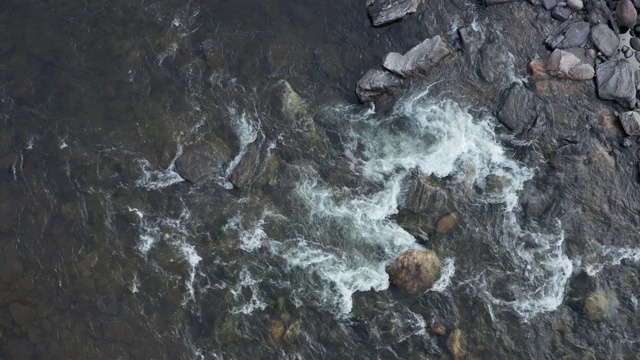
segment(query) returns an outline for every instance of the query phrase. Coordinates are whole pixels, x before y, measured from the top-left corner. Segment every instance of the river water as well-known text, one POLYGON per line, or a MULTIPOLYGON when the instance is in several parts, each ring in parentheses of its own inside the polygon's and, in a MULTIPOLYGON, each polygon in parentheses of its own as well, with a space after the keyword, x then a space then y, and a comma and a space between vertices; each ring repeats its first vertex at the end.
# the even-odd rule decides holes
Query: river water
POLYGON ((405 21, 382 28, 371 28, 363 1, 275 0, 127 1, 7 0, 0 7, 0 106, 1 132, 0 275, 0 359, 378 359, 505 358, 636 359, 640 335, 637 307, 639 280, 637 146, 622 147, 620 130, 606 121, 606 104, 598 101, 592 83, 532 83, 525 66, 534 56, 547 56, 541 40, 558 24, 543 10, 522 2, 486 8, 471 0, 431 0, 405 21), (353 90, 359 77, 390 51, 401 52, 434 35, 441 35, 457 52, 428 75, 414 79, 404 91, 376 106, 359 104, 353 90), (424 294, 408 295, 390 286, 385 269, 401 252, 419 248, 435 250, 443 263, 437 283, 424 294), (441 235, 406 212, 408 178, 428 175, 447 195, 446 207, 459 214, 460 222, 451 232, 441 235), (523 134, 512 134, 493 117, 504 90, 515 84, 536 89, 545 107, 545 120, 523 134), (188 182, 179 171, 179 157, 212 145, 221 160, 208 168, 203 181, 188 182), (254 153, 257 168, 242 191, 229 182, 230 176, 254 153), (460 43, 456 29, 468 26, 481 32, 481 52, 467 52, 460 43), (599 291, 605 295, 604 315, 598 318, 585 309, 588 296, 599 291), (289 87, 300 96, 301 104, 283 105, 276 93, 289 87), (443 324, 446 335, 434 334, 433 324, 443 324))

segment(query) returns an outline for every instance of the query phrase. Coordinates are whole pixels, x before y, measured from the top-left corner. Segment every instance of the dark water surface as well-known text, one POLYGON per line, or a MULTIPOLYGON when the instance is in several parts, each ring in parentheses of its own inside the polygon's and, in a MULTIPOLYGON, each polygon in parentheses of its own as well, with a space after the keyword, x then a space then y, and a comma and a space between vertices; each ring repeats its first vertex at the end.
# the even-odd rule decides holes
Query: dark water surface
POLYGON ((3 1, 0 8, 0 232, 0 359, 453 359, 561 358, 566 359, 637 359, 640 334, 637 301, 639 282, 637 146, 620 147, 621 130, 605 121, 606 105, 596 100, 593 83, 537 83, 543 108, 538 125, 517 137, 509 134, 492 116, 503 90, 515 83, 527 84, 526 65, 533 57, 547 55, 541 41, 556 25, 547 13, 522 1, 488 9, 471 0, 432 0, 403 22, 377 29, 371 27, 363 1, 274 0, 128 1, 3 1), (403 52, 434 35, 441 35, 457 52, 434 72, 411 82, 401 98, 387 99, 379 112, 358 104, 353 90, 356 80, 390 51, 403 52), (413 297, 389 287, 384 267, 403 251, 423 247, 436 251, 444 264, 435 290, 413 297), (420 219, 403 210, 406 179, 417 171, 434 177, 447 194, 447 207, 461 214, 461 224, 448 234, 435 234, 431 213, 420 219), (176 172, 176 158, 214 145, 218 160, 198 183, 187 182, 176 172), (235 163, 252 156, 257 164, 244 189, 234 189, 227 180, 235 163), (456 29, 474 25, 483 33, 482 52, 464 53, 456 29), (595 320, 584 307, 588 297, 598 290, 606 294, 605 315, 595 320), (445 325, 444 337, 430 331, 434 322, 445 325))

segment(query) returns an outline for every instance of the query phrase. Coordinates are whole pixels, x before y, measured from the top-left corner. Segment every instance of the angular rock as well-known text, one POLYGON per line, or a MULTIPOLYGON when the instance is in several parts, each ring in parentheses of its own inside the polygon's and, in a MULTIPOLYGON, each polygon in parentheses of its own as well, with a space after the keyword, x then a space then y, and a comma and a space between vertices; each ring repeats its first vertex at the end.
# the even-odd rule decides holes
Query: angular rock
POLYGON ((217 141, 207 143, 203 145, 194 147, 189 147, 183 151, 183 154, 175 161, 176 169, 181 176, 191 182, 198 183, 206 179, 208 176, 221 171, 225 165, 231 160, 231 150, 221 141, 217 141))
POLYGON ((383 61, 383 67, 396 74, 402 77, 414 75, 419 72, 426 73, 433 67, 452 52, 448 45, 438 35, 432 38, 427 39, 410 50, 404 55, 393 52, 387 54, 383 61))
POLYGON ((555 19, 561 21, 565 21, 569 19, 571 15, 572 11, 568 8, 564 7, 555 7, 552 11, 551 16, 555 19))
POLYGON ((596 72, 590 64, 585 64, 575 55, 569 52, 558 49, 556 49, 551 55, 547 62, 546 69, 550 75, 573 80, 592 80, 596 72))
POLYGON ((541 0, 541 4, 546 10, 550 10, 557 6, 557 1, 555 0, 541 0))
POLYGON ((582 47, 588 43, 589 39, 590 27, 589 23, 582 21, 566 21, 545 40, 546 45, 554 49, 558 48, 563 49, 578 47, 582 47))
POLYGON ((447 198, 446 192, 433 180, 429 177, 417 174, 413 174, 410 181, 408 190, 406 194, 405 205, 407 209, 417 214, 419 214, 427 210, 431 213, 440 213, 446 208, 447 198))
POLYGON ((637 11, 633 4, 630 0, 620 0, 616 8, 615 14, 619 25, 628 28, 632 28, 636 25, 637 11))
POLYGON ((500 122, 513 132, 518 133, 536 120, 538 111, 538 104, 536 96, 529 90, 518 84, 514 84, 507 92, 502 102, 496 115, 500 122))
POLYGON ((631 111, 620 114, 620 121, 624 129, 625 133, 631 136, 640 135, 640 112, 636 111, 631 111))
POLYGON ((605 24, 598 24, 591 29, 591 40, 596 47, 607 57, 609 57, 613 55, 620 44, 620 40, 613 30, 605 24))
POLYGON ((421 0, 368 0, 367 2, 368 12, 372 22, 373 26, 382 26, 401 19, 407 15, 416 12, 418 6, 421 2, 421 0))
POLYGON ((625 60, 610 60, 596 66, 596 80, 598 92, 598 96, 602 99, 607 100, 612 100, 617 102, 624 106, 631 107, 635 106, 636 90, 636 85, 635 72, 631 64, 625 60))
POLYGON ((394 88, 399 87, 402 83, 402 79, 387 71, 371 69, 357 82, 356 91, 358 97, 361 102, 372 102, 380 96, 394 88))
POLYGON ((228 179, 233 185, 237 189, 244 191, 249 187, 260 169, 261 163, 261 151, 264 140, 264 137, 261 133, 258 138, 244 149, 244 153, 236 165, 232 169, 228 179))
POLYGON ((566 2, 568 7, 574 11, 581 11, 584 6, 583 1, 581 0, 567 0, 566 2))
POLYGON ((402 253, 395 261, 395 262, 387 267, 386 271, 389 275, 391 283, 397 287, 411 294, 416 294, 425 291, 433 285, 439 275, 440 267, 440 261, 434 251, 413 249, 402 253))

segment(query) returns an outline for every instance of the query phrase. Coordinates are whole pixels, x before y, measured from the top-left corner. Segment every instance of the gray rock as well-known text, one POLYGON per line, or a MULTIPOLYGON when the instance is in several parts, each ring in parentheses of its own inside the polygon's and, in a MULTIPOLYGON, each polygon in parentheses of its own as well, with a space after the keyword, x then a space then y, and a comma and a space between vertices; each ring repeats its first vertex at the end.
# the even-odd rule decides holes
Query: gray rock
POLYGON ((575 55, 569 52, 558 49, 555 49, 547 62, 546 70, 550 75, 573 80, 592 80, 596 72, 590 64, 585 64, 575 55))
POLYGON ((633 4, 630 0, 620 0, 616 8, 615 14, 619 25, 628 28, 632 28, 636 25, 637 11, 633 4))
POLYGON ((554 49, 558 48, 561 49, 565 49, 584 46, 589 42, 590 24, 584 21, 566 21, 545 40, 546 45, 554 49))
POLYGON ((631 64, 625 60, 610 60, 598 65, 596 69, 596 79, 599 97, 606 100, 612 100, 617 102, 624 106, 631 107, 635 106, 636 88, 635 72, 631 64))
POLYGON ((632 49, 628 48, 623 52, 623 53, 625 57, 626 58, 630 58, 634 55, 634 51, 632 49))
POLYGON ((630 39, 630 45, 634 50, 639 51, 640 51, 640 38, 636 37, 634 37, 630 39))
POLYGON ((437 213, 437 217, 446 210, 447 198, 446 192, 430 177, 413 173, 408 183, 408 189, 406 190, 405 203, 404 207, 414 213, 419 214, 427 211, 430 213, 437 213))
POLYGON ((358 97, 361 102, 372 102, 380 96, 394 88, 399 87, 402 83, 402 79, 387 71, 381 70, 371 69, 357 82, 356 91, 358 97))
POLYGON ((546 10, 550 10, 557 6, 557 1, 555 0, 541 0, 541 4, 546 10))
POLYGON ((191 182, 198 183, 215 174, 223 175, 224 166, 231 160, 232 152, 222 141, 215 139, 205 144, 187 147, 176 161, 176 170, 182 177, 191 182))
POLYGON ((591 39, 594 44, 606 57, 610 57, 614 54, 620 43, 620 41, 618 37, 613 30, 604 24, 598 24, 591 29, 591 39))
POLYGON ((588 49, 585 54, 585 55, 591 59, 596 59, 597 57, 597 52, 593 49, 588 49))
POLYGON ((584 5, 582 0, 567 0, 566 2, 568 7, 574 11, 579 11, 583 9, 584 5))
POLYGON ((470 26, 458 29, 458 34, 462 43, 463 48, 466 53, 470 55, 475 55, 481 47, 483 42, 483 36, 481 32, 474 29, 470 26))
POLYGON ((555 19, 561 21, 565 21, 569 19, 572 13, 571 9, 570 9, 566 7, 555 7, 552 11, 551 16, 555 19))
POLYGON ((640 112, 636 111, 628 111, 630 112, 625 112, 621 114, 619 118, 625 132, 626 133, 631 136, 640 135, 640 112))
POLYGON ((497 113, 496 116, 500 122, 510 130, 516 133, 520 133, 524 128, 528 126, 536 120, 538 112, 538 103, 534 94, 523 86, 515 83, 506 93, 497 113))
POLYGON ((244 153, 236 165, 232 169, 228 179, 233 185, 236 188, 242 191, 247 190, 260 170, 262 157, 261 155, 262 145, 264 142, 264 135, 259 134, 258 138, 244 149, 244 153))
POLYGON ((515 0, 484 0, 484 4, 488 6, 488 5, 492 5, 501 4, 514 1, 515 0))
POLYGON ((426 73, 443 59, 452 53, 452 51, 447 44, 443 41, 438 34, 434 38, 428 39, 417 45, 410 50, 404 55, 393 52, 387 54, 383 61, 383 67, 396 74, 402 77, 412 76, 419 72, 426 73))
POLYGON ((382 26, 399 20, 403 18, 407 15, 416 12, 418 6, 421 2, 421 0, 368 0, 367 3, 368 10, 373 26, 382 26))

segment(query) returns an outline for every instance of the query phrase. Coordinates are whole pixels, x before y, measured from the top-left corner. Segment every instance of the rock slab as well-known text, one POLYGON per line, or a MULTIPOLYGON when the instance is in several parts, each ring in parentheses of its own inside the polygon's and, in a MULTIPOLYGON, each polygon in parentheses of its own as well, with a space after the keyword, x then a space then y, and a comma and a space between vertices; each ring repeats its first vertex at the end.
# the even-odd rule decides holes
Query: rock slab
POLYGON ((566 21, 545 40, 546 45, 554 49, 558 48, 565 49, 585 46, 589 42, 590 27, 589 23, 582 21, 566 21))
POLYGON ((402 83, 402 79, 384 70, 371 69, 357 82, 356 93, 360 101, 364 103, 376 100, 377 98, 395 88, 399 87, 402 83))
POLYGON ((614 31, 605 24, 598 24, 591 29, 591 39, 593 43, 606 57, 610 57, 614 54, 620 43, 620 40, 614 31))
POLYGON ((451 49, 442 39, 439 35, 432 38, 427 39, 410 50, 404 55, 393 52, 387 54, 383 61, 383 67, 392 72, 402 77, 408 77, 420 72, 425 73, 427 72, 446 57, 452 53, 451 49))
POLYGON ((399 20, 410 14, 415 13, 422 0, 368 0, 367 2, 368 12, 374 27, 382 26, 399 20))
POLYGON ((596 66, 596 81, 598 92, 598 96, 602 99, 615 101, 624 106, 631 107, 635 106, 636 88, 635 72, 631 64, 625 60, 610 60, 596 66))

